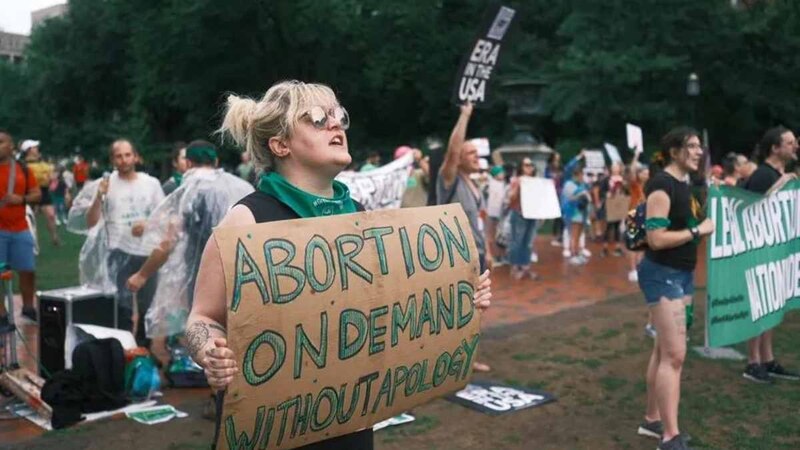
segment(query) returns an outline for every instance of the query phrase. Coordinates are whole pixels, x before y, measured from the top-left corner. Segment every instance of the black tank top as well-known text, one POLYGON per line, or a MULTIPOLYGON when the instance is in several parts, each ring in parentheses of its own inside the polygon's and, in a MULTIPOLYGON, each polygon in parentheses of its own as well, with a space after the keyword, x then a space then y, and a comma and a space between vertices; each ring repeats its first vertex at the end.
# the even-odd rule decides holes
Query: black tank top
MULTIPOLYGON (((275 198, 260 191, 255 191, 240 200, 237 204, 245 206, 251 211, 257 223, 296 219, 300 217, 289 207, 275 198)), ((370 428, 364 430, 299 447, 295 450, 373 450, 373 432, 370 428)), ((217 435, 220 431, 222 403, 222 395, 217 396, 217 435)), ((364 211, 364 207, 356 201, 356 207, 358 211, 364 211)))

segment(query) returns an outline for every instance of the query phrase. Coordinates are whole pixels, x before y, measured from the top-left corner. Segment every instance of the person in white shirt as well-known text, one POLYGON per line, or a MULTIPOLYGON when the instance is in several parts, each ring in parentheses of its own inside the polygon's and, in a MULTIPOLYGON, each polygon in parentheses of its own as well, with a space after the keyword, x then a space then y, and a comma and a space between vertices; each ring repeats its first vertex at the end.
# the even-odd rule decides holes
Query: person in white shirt
MULTIPOLYGON (((107 262, 109 275, 116 285, 119 328, 130 330, 133 325, 133 301, 134 295, 126 286, 127 279, 139 270, 149 255, 142 238, 149 215, 165 197, 158 179, 144 173, 136 171, 136 164, 139 160, 139 155, 129 140, 119 139, 112 144, 110 150, 111 161, 116 171, 101 180, 93 201, 86 215, 86 221, 89 229, 101 223, 106 229, 106 235, 109 251, 107 262)), ((139 318, 135 333, 138 346, 149 347, 150 341, 146 338, 143 318, 152 301, 157 284, 157 276, 153 276, 135 295, 139 318)))

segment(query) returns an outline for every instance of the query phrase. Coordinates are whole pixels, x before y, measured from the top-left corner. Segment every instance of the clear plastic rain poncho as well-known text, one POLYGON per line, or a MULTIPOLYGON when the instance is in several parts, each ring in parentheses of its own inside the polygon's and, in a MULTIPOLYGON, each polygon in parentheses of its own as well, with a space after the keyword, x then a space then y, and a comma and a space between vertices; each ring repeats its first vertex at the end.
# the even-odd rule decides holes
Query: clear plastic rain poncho
POLYGON ((169 252, 168 258, 158 273, 158 282, 154 298, 144 320, 147 337, 170 336, 183 332, 191 307, 197 271, 204 248, 215 227, 235 203, 255 189, 249 183, 220 169, 196 168, 185 173, 181 186, 168 196, 164 200, 151 215, 145 228, 144 243, 147 249, 163 248, 169 252))
POLYGON ((113 279, 109 274, 108 263, 108 257, 110 252, 109 231, 105 219, 106 214, 102 214, 99 222, 94 227, 89 228, 87 222, 87 214, 96 196, 101 179, 97 179, 86 183, 74 200, 68 215, 67 231, 88 236, 80 251, 79 260, 80 284, 100 290, 108 295, 116 294, 116 285, 113 279))

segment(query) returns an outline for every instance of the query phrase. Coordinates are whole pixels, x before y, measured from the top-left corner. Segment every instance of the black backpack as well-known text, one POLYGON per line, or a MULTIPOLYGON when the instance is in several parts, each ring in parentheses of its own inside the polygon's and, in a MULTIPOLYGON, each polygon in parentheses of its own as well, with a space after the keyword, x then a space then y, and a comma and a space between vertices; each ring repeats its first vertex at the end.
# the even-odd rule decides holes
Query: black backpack
POLYGON ((91 386, 84 405, 87 409, 82 412, 92 412, 116 409, 127 404, 125 397, 124 383, 125 361, 124 352, 119 340, 112 338, 90 340, 80 344, 75 348, 72 357, 73 361, 72 370, 78 378, 82 380, 86 387, 91 386))
POLYGON ((53 427, 57 429, 69 426, 82 420, 80 414, 119 409, 128 403, 124 390, 124 377, 125 361, 123 349, 119 341, 113 338, 106 339, 96 339, 81 343, 75 349, 72 356, 73 366, 71 370, 66 370, 55 373, 45 384, 41 393, 42 399, 52 407, 53 411, 51 422, 53 427))

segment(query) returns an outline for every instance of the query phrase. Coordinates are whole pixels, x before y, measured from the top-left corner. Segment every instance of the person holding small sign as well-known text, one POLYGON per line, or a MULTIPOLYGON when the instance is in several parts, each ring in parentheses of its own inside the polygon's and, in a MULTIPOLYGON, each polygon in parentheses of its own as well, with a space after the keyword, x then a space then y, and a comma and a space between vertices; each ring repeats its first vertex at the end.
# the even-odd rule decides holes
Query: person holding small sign
POLYGON ((669 132, 662 139, 662 157, 666 164, 664 170, 653 176, 645 187, 646 201, 646 223, 648 248, 638 270, 638 281, 652 315, 657 334, 647 370, 647 402, 645 420, 638 428, 638 434, 660 439, 659 450, 687 450, 686 438, 678 429, 678 407, 680 399, 680 381, 686 350, 687 306, 691 304, 694 291, 693 274, 697 261, 697 246, 701 238, 713 234, 714 224, 708 217, 698 224, 699 208, 691 193, 689 174, 699 169, 703 153, 697 131, 681 126, 669 132))
MULTIPOLYGON (((329 86, 287 80, 272 86, 259 101, 232 95, 228 97, 227 108, 220 132, 227 134, 252 157, 257 169, 265 169, 257 182, 257 191, 241 199, 223 219, 218 228, 235 227, 260 223, 362 212, 364 207, 352 200, 347 186, 333 179, 351 163, 345 130, 350 126, 349 116, 329 86)), ((226 311, 230 293, 226 291, 221 253, 215 239, 209 239, 202 257, 197 278, 194 304, 188 322, 186 335, 193 358, 203 366, 210 386, 217 392, 217 434, 221 425, 221 406, 224 393, 239 370, 237 361, 242 361, 243 355, 237 355, 228 347, 226 311)), ((356 450, 373 448, 372 428, 368 428, 301 447, 305 449, 339 449, 356 450)), ((473 302, 480 310, 488 307, 491 294, 487 272, 480 279, 473 302)))
POLYGON ((480 215, 481 210, 485 207, 482 193, 470 176, 480 171, 480 159, 474 142, 466 140, 466 133, 469 121, 473 111, 473 103, 467 102, 460 106, 460 115, 450 137, 446 154, 436 182, 437 204, 460 203, 467 214, 478 251, 481 264, 481 272, 485 271, 487 267, 485 242, 480 215))
POLYGON ((509 203, 512 238, 509 259, 512 266, 511 275, 514 280, 519 280, 526 278, 537 280, 539 275, 530 270, 531 254, 531 246, 535 236, 536 220, 523 217, 522 212, 521 177, 535 177, 535 167, 530 158, 525 157, 519 167, 516 176, 511 182, 509 190, 509 203))
MULTIPOLYGON (((474 142, 466 140, 466 132, 473 110, 473 103, 465 102, 460 107, 460 115, 451 133, 443 163, 436 181, 437 204, 460 203, 468 218, 479 254, 480 268, 483 279, 488 279, 489 274, 485 240, 483 232, 483 224, 480 215, 484 207, 484 198, 479 188, 470 176, 480 171, 480 159, 478 155, 478 150, 474 142)), ((490 371, 490 366, 480 362, 475 362, 472 367, 477 371, 486 372, 490 371)))

